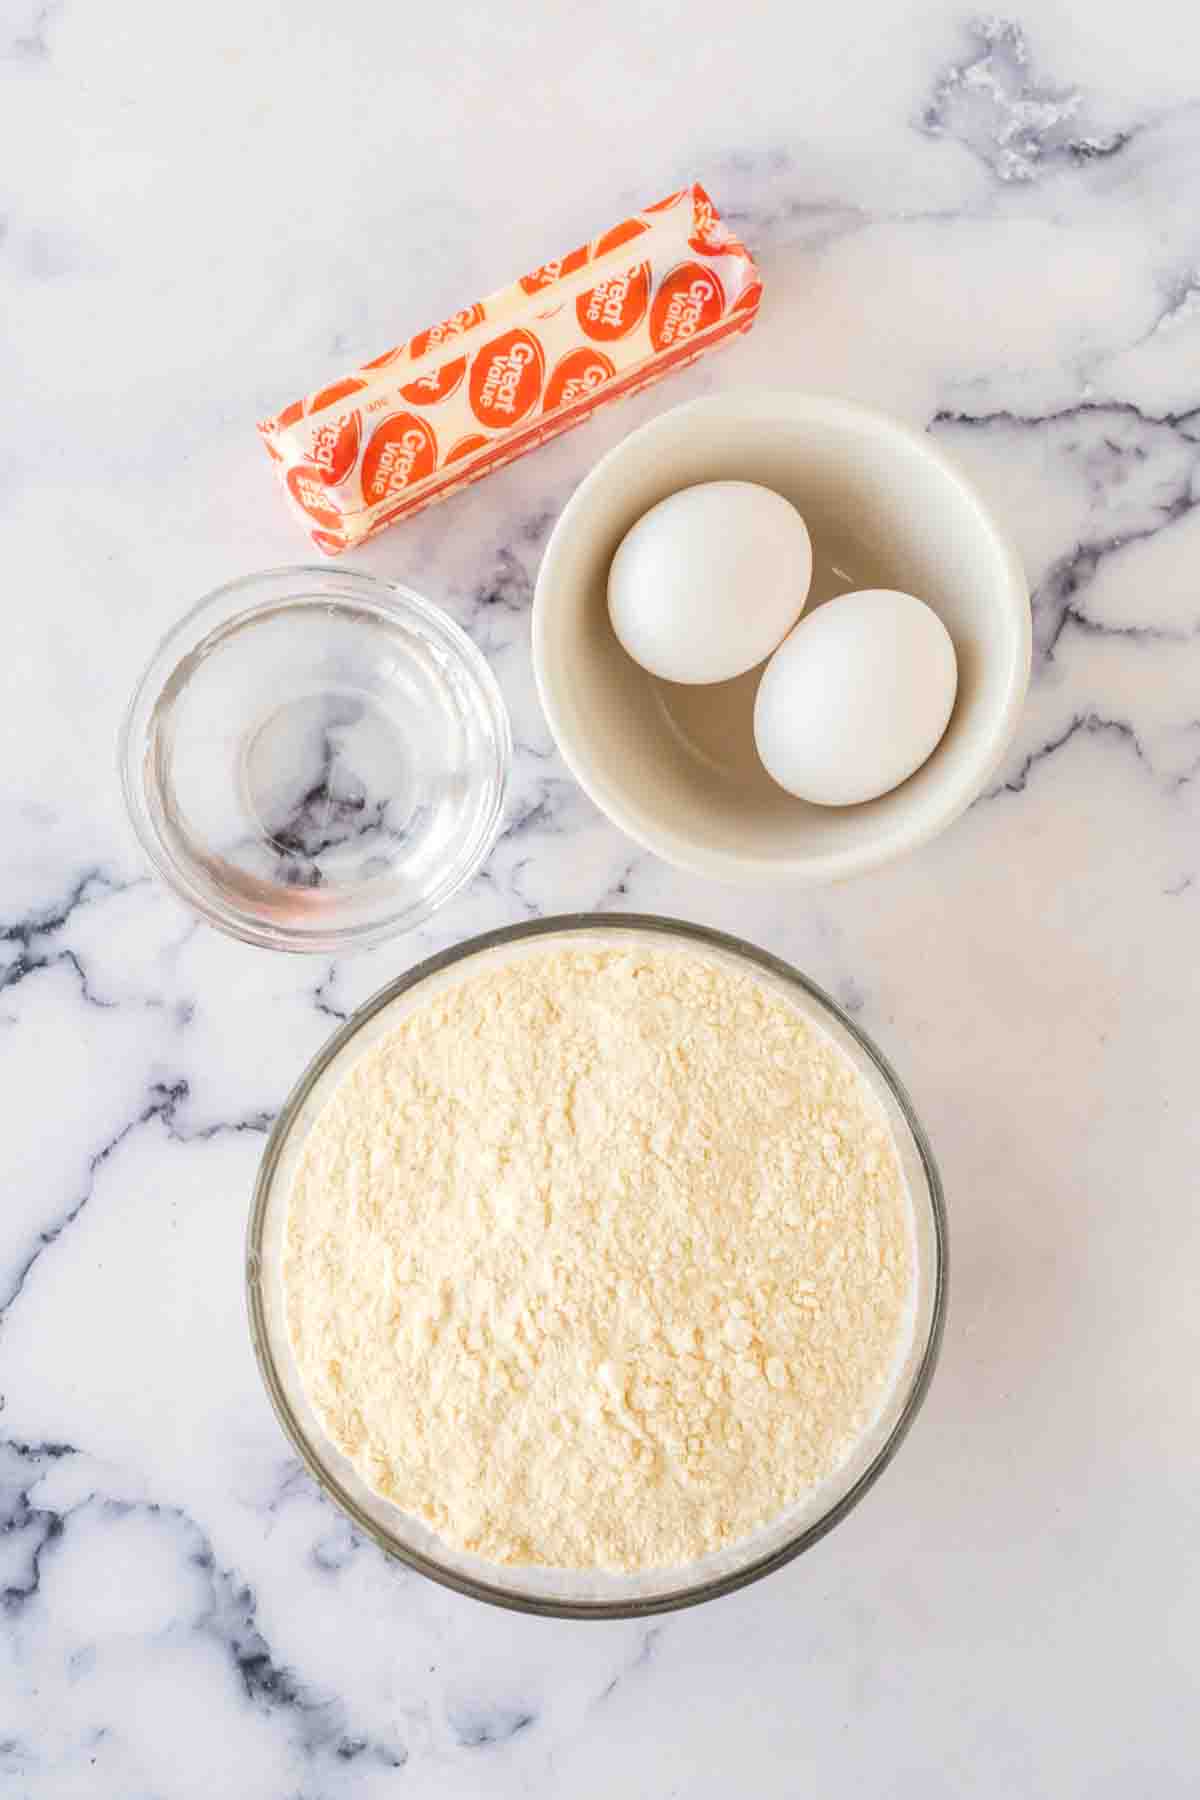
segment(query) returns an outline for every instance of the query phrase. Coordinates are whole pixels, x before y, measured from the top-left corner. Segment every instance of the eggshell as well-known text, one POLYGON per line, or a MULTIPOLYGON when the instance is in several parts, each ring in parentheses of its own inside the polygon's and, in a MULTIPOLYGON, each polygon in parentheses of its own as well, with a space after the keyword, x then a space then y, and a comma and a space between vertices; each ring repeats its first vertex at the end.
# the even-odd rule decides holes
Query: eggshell
POLYGON ((899 591, 871 590, 843 595, 821 606, 800 622, 771 658, 757 690, 754 719, 755 746, 768 772, 784 789, 810 802, 830 807, 870 801, 901 784, 928 758, 944 734, 953 709, 957 685, 957 663, 952 641, 942 621, 925 603, 899 591))
POLYGON ((678 491, 654 506, 632 526, 615 553, 608 578, 608 608, 615 635, 631 657, 653 674, 677 683, 702 684, 729 680, 762 662, 779 644, 803 612, 812 575, 812 551, 807 529, 796 507, 772 489, 744 481, 714 481, 678 491))

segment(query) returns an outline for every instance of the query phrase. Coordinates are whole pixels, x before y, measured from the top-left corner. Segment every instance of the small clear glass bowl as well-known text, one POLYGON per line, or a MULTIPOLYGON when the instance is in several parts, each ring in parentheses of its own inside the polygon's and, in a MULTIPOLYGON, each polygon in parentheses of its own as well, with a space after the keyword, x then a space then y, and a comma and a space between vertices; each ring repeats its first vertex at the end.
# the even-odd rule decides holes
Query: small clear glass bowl
POLYGON ((123 727, 119 757, 126 800, 137 836, 159 873, 205 920, 250 943, 275 949, 328 952, 370 944, 418 924, 477 872, 499 829, 511 755, 511 733, 499 686, 481 654, 453 621, 410 589, 357 572, 298 567, 259 573, 230 584, 201 601, 160 643, 133 696, 123 727))
POLYGON ((928 1141, 900 1082, 878 1051, 831 999, 785 962, 738 939, 694 925, 651 915, 565 915, 503 928, 436 955, 383 988, 336 1031, 303 1074, 274 1125, 260 1164, 248 1229, 246 1275, 251 1336, 264 1383, 283 1428, 322 1489, 358 1528, 385 1550, 442 1584, 484 1601, 523 1612, 571 1618, 625 1618, 651 1615, 715 1598, 768 1574, 814 1544, 855 1506, 895 1455, 924 1398, 935 1367, 943 1329, 947 1267, 946 1222, 940 1180, 928 1141), (350 1461, 331 1444, 310 1404, 291 1348, 286 1324, 281 1263, 292 1179, 312 1126, 359 1056, 436 991, 494 963, 564 943, 677 946, 725 962, 780 990, 843 1050, 882 1105, 895 1141, 913 1208, 914 1286, 911 1336, 877 1416, 840 1469, 759 1531, 689 1565, 634 1573, 502 1566, 450 1546, 425 1525, 370 1488, 350 1461))

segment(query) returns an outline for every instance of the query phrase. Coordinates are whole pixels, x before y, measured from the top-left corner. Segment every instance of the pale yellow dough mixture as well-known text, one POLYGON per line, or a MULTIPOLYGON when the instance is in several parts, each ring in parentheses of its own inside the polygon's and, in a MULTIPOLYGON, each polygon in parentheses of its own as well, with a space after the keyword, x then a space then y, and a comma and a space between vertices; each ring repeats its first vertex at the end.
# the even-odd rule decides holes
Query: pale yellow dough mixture
POLYGON ((758 1529, 840 1465, 881 1404, 909 1335, 913 1265, 911 1207, 891 1135, 877 1101, 845 1054, 774 987, 718 959, 676 949, 580 946, 514 954, 434 996, 362 1055, 315 1122, 294 1178, 282 1266, 289 1332, 304 1386, 328 1434, 375 1490, 426 1522, 448 1543, 499 1563, 635 1570, 687 1562, 758 1529))

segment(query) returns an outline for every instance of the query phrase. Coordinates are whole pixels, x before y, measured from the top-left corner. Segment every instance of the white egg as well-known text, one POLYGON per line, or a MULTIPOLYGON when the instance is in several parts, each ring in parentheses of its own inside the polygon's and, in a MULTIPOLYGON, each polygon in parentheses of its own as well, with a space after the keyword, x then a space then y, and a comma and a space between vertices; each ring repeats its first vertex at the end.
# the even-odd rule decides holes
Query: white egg
POLYGON ((649 672, 676 683, 701 684, 728 681, 769 657, 803 612, 811 579, 812 553, 808 531, 796 507, 771 489, 744 481, 715 481, 683 489, 649 509, 628 532, 615 553, 608 578, 608 605, 614 632, 629 655, 649 672))
POLYGON ((799 624, 774 654, 760 682, 755 703, 754 734, 760 759, 776 782, 802 799, 826 806, 850 805, 876 798, 902 783, 928 758, 947 729, 957 691, 957 667, 953 644, 943 623, 925 603, 900 592, 873 590, 843 595, 821 606, 799 624))

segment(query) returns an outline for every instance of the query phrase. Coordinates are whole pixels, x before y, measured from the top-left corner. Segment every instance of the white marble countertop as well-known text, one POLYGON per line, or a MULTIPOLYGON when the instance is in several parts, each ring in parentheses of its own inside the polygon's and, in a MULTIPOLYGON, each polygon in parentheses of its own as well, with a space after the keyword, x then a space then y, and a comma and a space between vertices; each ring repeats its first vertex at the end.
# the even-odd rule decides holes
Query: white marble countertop
POLYGON ((1087 1796, 1195 1794, 1200 1505, 1196 1049, 1200 899, 1200 14, 1174 0, 1066 0, 981 24, 944 0, 838 9, 671 0, 582 5, 151 6, 10 0, 0 11, 0 519, 5 608, 0 976, 0 1392, 0 1787, 15 1800, 551 1796, 1087 1796), (644 1626, 514 1618, 440 1590, 358 1542, 297 1466, 261 1392, 243 1323, 242 1232, 262 1134, 302 1065, 348 1008, 430 948, 527 914, 604 905, 668 912, 733 929, 792 959, 841 998, 900 1068, 930 1129, 946 1181, 954 1252, 948 1337, 927 1408, 895 1465, 852 1517, 807 1557, 734 1598, 644 1626), (113 745, 126 693, 157 636, 199 594, 247 570, 307 559, 251 428, 258 415, 692 177, 703 179, 763 262, 767 300, 752 338, 382 538, 353 560, 441 599, 487 652, 512 709, 520 751, 509 824, 486 873, 427 932, 335 964, 253 952, 196 925, 149 877, 123 822, 113 745), (554 514, 599 452, 649 415, 713 385, 759 381, 827 387, 894 410, 961 457, 1018 537, 1035 590, 1037 662, 1028 712, 998 785, 940 842, 893 868, 835 891, 748 895, 677 876, 604 823, 556 761, 530 684, 530 584, 554 514))

